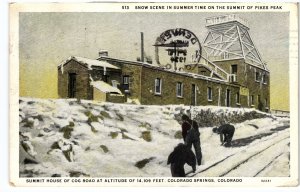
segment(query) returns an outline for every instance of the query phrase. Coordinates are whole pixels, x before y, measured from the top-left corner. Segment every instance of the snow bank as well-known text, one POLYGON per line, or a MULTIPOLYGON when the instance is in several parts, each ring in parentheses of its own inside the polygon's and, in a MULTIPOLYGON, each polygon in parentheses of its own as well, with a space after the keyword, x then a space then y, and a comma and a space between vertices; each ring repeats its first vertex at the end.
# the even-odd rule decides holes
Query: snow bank
MULTIPOLYGON (((78 102, 74 99, 59 99, 55 100, 20 98, 20 105, 20 141, 27 153, 37 160, 37 164, 20 163, 20 177, 49 177, 53 176, 64 177, 126 177, 135 176, 139 177, 170 176, 170 169, 166 162, 169 155, 178 143, 183 142, 180 131, 181 130, 180 119, 182 114, 192 112, 192 117, 201 125, 200 132, 201 145, 203 154, 203 160, 194 176, 218 176, 231 169, 243 159, 247 159, 265 146, 276 144, 275 151, 270 149, 250 160, 254 162, 260 162, 258 166, 251 167, 252 171, 247 173, 248 168, 243 166, 227 175, 242 176, 260 176, 289 175, 289 161, 288 157, 289 149, 286 145, 290 139, 279 142, 280 138, 289 136, 289 119, 275 118, 267 114, 250 109, 239 109, 209 106, 192 108, 181 105, 155 106, 148 106, 124 104, 102 103, 91 101, 82 100, 78 102), (212 133, 211 128, 223 119, 233 121, 236 130, 233 140, 234 146, 227 148, 220 146, 219 136, 212 133), (230 156, 231 161, 222 161, 227 170, 221 169, 221 163, 214 167, 209 167, 230 156), (278 172, 282 168, 284 172, 278 172)), ((192 168, 186 166, 186 171, 192 168)))

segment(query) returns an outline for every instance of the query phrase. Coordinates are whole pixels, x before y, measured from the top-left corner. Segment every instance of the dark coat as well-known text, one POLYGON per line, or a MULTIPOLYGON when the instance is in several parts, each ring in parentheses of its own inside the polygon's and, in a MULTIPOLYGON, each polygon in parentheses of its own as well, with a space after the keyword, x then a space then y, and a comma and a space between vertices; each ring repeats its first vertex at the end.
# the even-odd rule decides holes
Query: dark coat
POLYGON ((171 164, 171 172, 173 177, 185 177, 184 164, 186 163, 191 166, 192 166, 193 170, 195 170, 196 164, 196 159, 194 154, 191 149, 190 149, 184 144, 180 143, 175 147, 173 152, 169 155, 168 159, 167 164, 171 164))
POLYGON ((225 125, 221 125, 218 129, 218 133, 226 134, 230 134, 234 133, 235 129, 233 125, 227 124, 223 124, 225 125))
POLYGON ((193 124, 193 129, 194 127, 195 131, 199 133, 199 128, 197 122, 192 120, 188 120, 188 121, 182 123, 182 136, 184 140, 185 141, 186 141, 186 137, 189 130, 192 126, 193 124))
POLYGON ((225 125, 221 125, 217 130, 217 131, 220 135, 220 140, 222 144, 226 142, 227 142, 229 145, 231 141, 235 131, 235 127, 233 125, 227 124, 223 124, 225 125), (223 138, 224 135, 224 140, 223 138))

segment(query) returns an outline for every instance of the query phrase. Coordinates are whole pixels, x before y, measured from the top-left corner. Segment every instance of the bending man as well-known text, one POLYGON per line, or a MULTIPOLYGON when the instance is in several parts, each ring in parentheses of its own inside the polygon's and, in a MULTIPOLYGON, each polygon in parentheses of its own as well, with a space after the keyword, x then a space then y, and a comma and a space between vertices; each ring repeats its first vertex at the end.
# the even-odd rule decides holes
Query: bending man
POLYGON ((231 146, 231 142, 235 131, 235 127, 232 125, 228 124, 224 124, 222 125, 218 128, 213 128, 213 132, 216 133, 220 134, 220 137, 221 145, 225 145, 223 146, 227 147, 231 146), (224 136, 224 140, 223 138, 224 136))

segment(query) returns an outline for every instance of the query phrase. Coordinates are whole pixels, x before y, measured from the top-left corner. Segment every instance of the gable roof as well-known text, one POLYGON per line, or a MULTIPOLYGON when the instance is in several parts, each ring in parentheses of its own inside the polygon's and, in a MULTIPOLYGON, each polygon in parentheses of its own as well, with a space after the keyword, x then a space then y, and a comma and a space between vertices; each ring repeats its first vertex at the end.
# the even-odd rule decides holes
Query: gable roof
POLYGON ((82 57, 74 56, 72 56, 60 64, 59 63, 58 67, 62 67, 69 62, 69 61, 74 60, 82 64, 88 68, 88 69, 92 69, 92 67, 99 67, 115 69, 120 69, 120 68, 111 64, 106 61, 101 61, 93 59, 90 59, 82 57))

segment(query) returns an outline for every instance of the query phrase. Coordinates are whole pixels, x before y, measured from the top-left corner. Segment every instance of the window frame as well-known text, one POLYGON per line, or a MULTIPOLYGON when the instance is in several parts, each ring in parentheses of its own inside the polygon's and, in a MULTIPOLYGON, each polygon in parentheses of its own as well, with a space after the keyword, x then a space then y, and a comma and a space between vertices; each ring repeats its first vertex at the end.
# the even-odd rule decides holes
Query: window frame
POLYGON ((155 80, 154 91, 155 95, 161 95, 162 93, 162 79, 160 78, 156 78, 155 80), (157 82, 159 82, 159 92, 157 92, 157 88, 156 90, 157 86, 157 82))
POLYGON ((263 84, 267 85, 267 76, 268 78, 267 74, 265 74, 261 77, 263 78, 262 82, 263 80, 263 84))
POLYGON ((207 87, 207 100, 209 101, 213 101, 213 92, 212 87, 207 87))
POLYGON ((259 72, 255 70, 255 80, 256 82, 260 82, 259 77, 260 77, 260 73, 259 72))
POLYGON ((123 78, 123 85, 129 85, 130 80, 130 76, 128 75, 124 75, 123 78), (125 82, 125 79, 127 79, 127 82, 125 82))
POLYGON ((176 96, 179 98, 183 98, 183 83, 181 82, 177 82, 176 85, 176 96), (179 92, 180 90, 180 94, 179 92))

